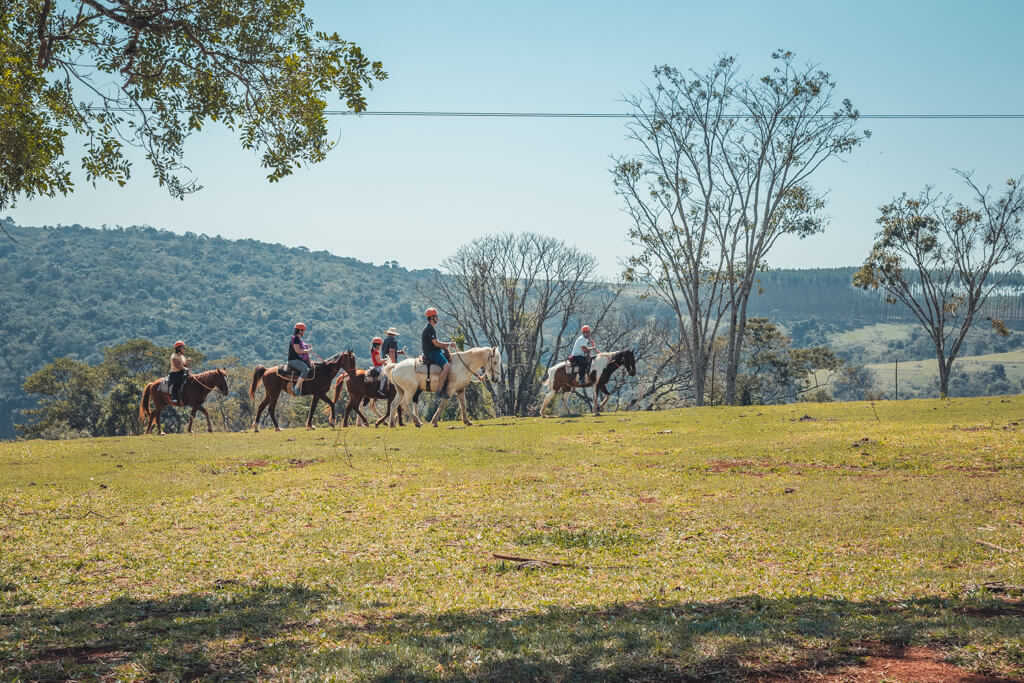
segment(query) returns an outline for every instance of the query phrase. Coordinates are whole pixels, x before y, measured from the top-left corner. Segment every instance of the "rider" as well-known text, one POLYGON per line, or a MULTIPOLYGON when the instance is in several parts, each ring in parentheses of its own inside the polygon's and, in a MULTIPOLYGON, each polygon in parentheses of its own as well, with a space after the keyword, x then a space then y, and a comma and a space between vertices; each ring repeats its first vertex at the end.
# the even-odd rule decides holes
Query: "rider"
POLYGON ((451 367, 443 351, 454 346, 454 342, 444 342, 438 341, 435 328, 438 317, 436 309, 430 306, 425 312, 427 323, 422 332, 421 337, 423 354, 429 362, 442 367, 441 373, 438 378, 439 398, 448 398, 446 383, 451 367))
POLYGON ((587 376, 589 371, 591 356, 598 353, 595 342, 590 339, 591 329, 589 325, 583 325, 581 329, 581 333, 574 343, 572 348, 572 352, 569 359, 571 369, 575 369, 578 374, 579 380, 579 384, 584 387, 587 383, 587 376))
POLYGON ((397 337, 399 333, 394 327, 390 327, 386 332, 386 337, 383 341, 381 352, 385 359, 390 359, 390 363, 397 363, 397 356, 406 354, 404 350, 399 350, 397 344, 397 337))
POLYGON ((312 349, 311 345, 305 343, 302 338, 306 330, 305 324, 301 322, 295 323, 294 332, 289 344, 288 353, 288 366, 301 374, 293 387, 295 395, 301 395, 301 387, 310 370, 310 364, 309 353, 312 349))
POLYGON ((190 371, 188 366, 189 360, 184 354, 185 342, 181 340, 175 342, 172 354, 170 358, 171 370, 169 374, 169 378, 171 386, 171 401, 180 403, 181 390, 190 371))

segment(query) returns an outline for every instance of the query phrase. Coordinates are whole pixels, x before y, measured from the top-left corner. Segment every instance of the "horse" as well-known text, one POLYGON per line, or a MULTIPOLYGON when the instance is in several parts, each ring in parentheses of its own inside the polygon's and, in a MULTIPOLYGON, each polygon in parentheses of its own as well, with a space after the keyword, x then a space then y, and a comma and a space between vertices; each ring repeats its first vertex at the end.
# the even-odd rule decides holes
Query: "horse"
MULTIPOLYGON (((498 347, 475 347, 464 351, 451 353, 452 368, 447 379, 448 393, 456 396, 460 404, 462 419, 466 426, 472 425, 467 416, 465 393, 466 387, 480 369, 487 368, 488 380, 494 383, 500 381, 502 366, 501 355, 498 347)), ((419 392, 426 390, 438 391, 437 378, 441 370, 435 367, 432 373, 433 386, 428 389, 426 367, 416 358, 409 358, 398 363, 385 365, 385 372, 396 390, 396 398, 391 407, 389 425, 394 426, 396 414, 402 408, 412 415, 416 427, 421 427, 421 420, 410 403, 418 397, 419 392)), ((433 426, 437 427, 440 416, 449 399, 442 399, 431 421, 433 426)))
MULTIPOLYGON (((196 374, 188 374, 181 388, 179 406, 192 407, 187 430, 191 435, 193 420, 198 410, 207 418, 208 432, 212 432, 212 425, 208 411, 202 405, 211 391, 215 389, 219 390, 225 396, 229 395, 225 370, 215 369, 196 374)), ((159 390, 159 385, 165 380, 161 378, 146 385, 141 398, 139 418, 147 421, 146 434, 150 433, 154 425, 158 427, 158 434, 165 435, 160 421, 160 415, 167 406, 172 405, 170 395, 159 390), (151 410, 150 405, 151 399, 155 407, 151 410)))
POLYGON ((570 373, 568 361, 564 361, 549 368, 541 385, 549 388, 543 400, 540 410, 540 416, 545 418, 545 411, 549 403, 556 393, 561 392, 564 410, 568 412, 567 393, 577 388, 594 386, 594 414, 598 416, 611 395, 606 385, 613 372, 621 367, 625 367, 630 376, 636 376, 635 356, 632 350, 627 349, 609 353, 599 353, 592 363, 588 376, 589 381, 583 385, 579 384, 575 372, 570 373), (604 399, 599 401, 601 393, 605 394, 604 399))
MULTIPOLYGON (((249 392, 250 398, 254 398, 258 384, 262 380, 266 395, 258 408, 252 425, 254 432, 259 432, 259 423, 263 410, 267 408, 276 430, 281 431, 276 418, 276 405, 282 391, 295 396, 292 386, 299 375, 285 365, 276 366, 269 369, 261 365, 255 368, 249 392)), ((333 428, 335 421, 335 404, 327 396, 332 381, 342 366, 342 352, 329 358, 312 364, 310 373, 304 381, 301 388, 302 395, 313 395, 306 423, 307 429, 314 429, 312 421, 318 401, 323 401, 331 407, 329 423, 333 428)), ((347 353, 352 354, 351 349, 347 353)))
MULTIPOLYGON (((368 425, 368 420, 360 409, 360 404, 367 405, 371 400, 382 399, 387 399, 387 408, 384 415, 377 413, 375 406, 371 406, 374 410, 378 419, 375 424, 379 426, 387 417, 390 412, 392 403, 396 395, 394 385, 389 381, 383 394, 379 388, 379 378, 370 377, 364 370, 357 370, 354 353, 346 352, 343 356, 342 366, 347 373, 339 376, 335 383, 334 402, 338 403, 343 389, 347 389, 349 397, 343 416, 343 427, 347 427, 347 421, 351 411, 356 412, 358 426, 360 418, 363 424, 368 425)), ((398 421, 400 426, 403 425, 401 411, 399 411, 398 421)))

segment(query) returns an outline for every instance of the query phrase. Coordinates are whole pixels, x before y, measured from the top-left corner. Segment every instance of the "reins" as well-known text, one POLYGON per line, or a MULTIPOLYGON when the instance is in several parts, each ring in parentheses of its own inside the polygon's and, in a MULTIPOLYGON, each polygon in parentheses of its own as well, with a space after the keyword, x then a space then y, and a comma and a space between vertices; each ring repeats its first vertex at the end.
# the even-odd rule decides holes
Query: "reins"
POLYGON ((214 391, 216 387, 212 387, 208 386, 198 379, 199 374, 215 373, 219 372, 216 370, 213 370, 202 373, 192 373, 187 376, 209 392, 214 391))

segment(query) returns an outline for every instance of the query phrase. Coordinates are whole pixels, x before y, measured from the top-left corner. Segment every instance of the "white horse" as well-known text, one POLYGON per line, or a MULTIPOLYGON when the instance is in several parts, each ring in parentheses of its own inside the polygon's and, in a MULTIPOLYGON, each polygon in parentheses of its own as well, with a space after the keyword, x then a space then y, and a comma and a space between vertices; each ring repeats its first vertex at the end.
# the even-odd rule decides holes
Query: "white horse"
MULTIPOLYGON (((501 353, 498 347, 475 347, 464 351, 452 353, 450 362, 452 366, 447 379, 449 395, 455 395, 459 402, 463 422, 467 425, 472 425, 467 416, 465 396, 466 387, 482 368, 487 370, 487 379, 493 383, 500 381, 502 369, 501 353)), ((426 391, 427 374, 426 367, 416 358, 408 358, 396 364, 386 365, 384 370, 396 390, 396 396, 392 404, 389 425, 394 427, 398 409, 401 405, 412 416, 416 426, 420 427, 422 423, 412 404, 412 399, 417 390, 426 391)), ((430 391, 440 391, 438 380, 441 370, 436 366, 431 369, 431 383, 430 391)), ((433 426, 437 427, 439 418, 447 403, 447 399, 442 399, 431 421, 433 426)))

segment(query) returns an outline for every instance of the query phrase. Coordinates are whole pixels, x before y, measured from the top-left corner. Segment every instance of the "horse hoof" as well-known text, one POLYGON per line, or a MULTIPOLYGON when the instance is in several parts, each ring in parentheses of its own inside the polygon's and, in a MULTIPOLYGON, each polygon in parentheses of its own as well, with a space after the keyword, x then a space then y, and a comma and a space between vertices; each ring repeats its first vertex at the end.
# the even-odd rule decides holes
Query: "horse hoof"
POLYGON ((279 427, 275 427, 275 431, 277 432, 281 432, 283 430, 279 427))

